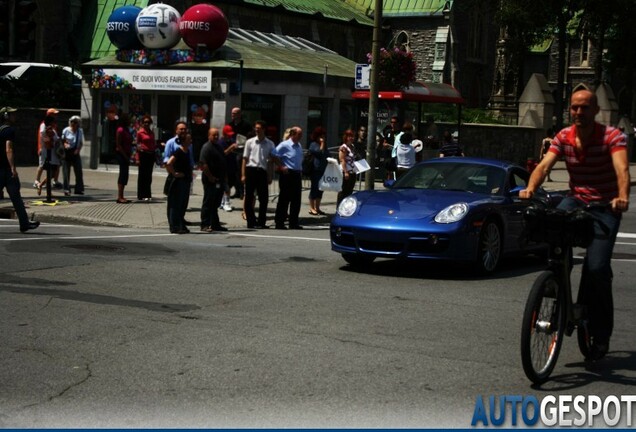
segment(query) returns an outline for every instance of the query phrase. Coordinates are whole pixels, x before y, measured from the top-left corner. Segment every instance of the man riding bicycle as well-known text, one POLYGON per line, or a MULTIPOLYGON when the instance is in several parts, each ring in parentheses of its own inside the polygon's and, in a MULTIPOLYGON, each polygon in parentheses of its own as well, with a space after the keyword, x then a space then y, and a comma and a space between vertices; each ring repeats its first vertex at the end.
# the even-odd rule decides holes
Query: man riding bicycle
POLYGON ((603 125, 594 120, 599 108, 596 95, 588 90, 578 90, 571 95, 570 112, 573 124, 557 133, 547 153, 532 173, 526 189, 520 191, 519 198, 530 199, 560 157, 564 158, 570 179, 570 192, 559 205, 561 209, 570 210, 598 201, 607 202, 612 211, 592 209, 595 215, 594 239, 588 247, 583 266, 578 302, 587 305, 591 340, 590 360, 597 360, 605 356, 609 348, 609 342, 613 328, 613 311, 611 258, 623 211, 627 211, 629 206, 630 180, 626 136, 616 128, 603 125))

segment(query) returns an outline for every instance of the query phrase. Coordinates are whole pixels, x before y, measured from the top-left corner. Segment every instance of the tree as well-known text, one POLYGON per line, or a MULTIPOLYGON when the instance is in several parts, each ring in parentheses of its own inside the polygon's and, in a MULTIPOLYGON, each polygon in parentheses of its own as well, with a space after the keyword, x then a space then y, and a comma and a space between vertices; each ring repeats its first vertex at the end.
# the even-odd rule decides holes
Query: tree
MULTIPOLYGON (((636 51, 631 48, 636 37, 636 28, 633 24, 633 18, 636 14, 636 2, 632 0, 605 0, 601 2, 597 0, 536 0, 529 8, 527 2, 522 0, 500 0, 499 25, 505 29, 506 39, 506 49, 520 80, 523 75, 523 58, 530 47, 549 38, 555 38, 558 46, 556 97, 555 113, 558 127, 563 126, 563 114, 567 97, 565 90, 566 67, 569 25, 576 14, 579 20, 579 31, 586 30, 594 42, 598 57, 595 62, 595 83, 598 84, 604 80, 617 80, 623 82, 628 93, 633 95, 636 84, 636 51)), ((636 118, 636 98, 632 95, 631 112, 632 119, 636 118)), ((518 90, 523 89, 523 83, 518 82, 518 90)))

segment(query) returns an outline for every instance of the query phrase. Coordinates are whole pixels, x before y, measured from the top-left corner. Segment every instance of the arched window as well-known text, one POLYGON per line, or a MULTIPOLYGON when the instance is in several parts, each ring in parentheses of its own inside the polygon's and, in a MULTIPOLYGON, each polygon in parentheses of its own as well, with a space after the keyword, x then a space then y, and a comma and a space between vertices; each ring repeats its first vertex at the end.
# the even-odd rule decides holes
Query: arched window
POLYGON ((404 31, 400 31, 395 38, 395 46, 401 50, 405 51, 406 53, 410 52, 410 42, 409 35, 404 31))

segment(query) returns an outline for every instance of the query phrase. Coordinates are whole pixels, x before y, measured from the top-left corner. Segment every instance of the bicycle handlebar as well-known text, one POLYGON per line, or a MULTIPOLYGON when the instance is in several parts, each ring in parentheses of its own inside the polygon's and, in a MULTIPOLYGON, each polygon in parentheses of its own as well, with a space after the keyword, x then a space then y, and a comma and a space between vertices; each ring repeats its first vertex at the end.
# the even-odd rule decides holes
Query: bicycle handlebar
POLYGON ((582 207, 571 210, 566 210, 555 208, 546 208, 544 202, 530 198, 535 203, 525 209, 524 214, 526 236, 528 240, 540 243, 559 244, 581 247, 588 247, 594 237, 594 222, 598 221, 603 222, 589 210, 598 209, 606 210, 611 209, 611 203, 603 202, 593 202, 582 207))

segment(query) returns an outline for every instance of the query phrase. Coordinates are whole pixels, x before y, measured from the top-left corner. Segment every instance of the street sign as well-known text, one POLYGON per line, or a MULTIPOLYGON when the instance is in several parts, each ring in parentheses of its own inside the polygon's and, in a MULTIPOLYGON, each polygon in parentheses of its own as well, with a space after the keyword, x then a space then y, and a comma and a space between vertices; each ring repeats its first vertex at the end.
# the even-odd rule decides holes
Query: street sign
POLYGON ((360 90, 368 90, 370 87, 370 72, 371 66, 368 64, 356 64, 355 85, 355 89, 360 90))

